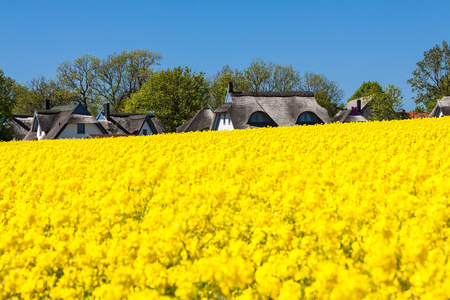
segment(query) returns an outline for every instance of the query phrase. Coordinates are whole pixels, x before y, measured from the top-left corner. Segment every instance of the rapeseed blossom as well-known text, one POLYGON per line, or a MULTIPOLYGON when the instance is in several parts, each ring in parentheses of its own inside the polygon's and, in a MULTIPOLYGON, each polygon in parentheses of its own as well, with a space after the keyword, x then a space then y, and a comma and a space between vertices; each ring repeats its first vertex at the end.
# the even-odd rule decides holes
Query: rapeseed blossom
POLYGON ((206 132, 106 139, 0 143, 0 214, 0 298, 35 299, 128 299, 235 299, 294 299, 450 299, 450 279, 447 273, 450 230, 450 178, 448 170, 450 166, 450 118, 397 121, 270 128, 224 132, 206 132))

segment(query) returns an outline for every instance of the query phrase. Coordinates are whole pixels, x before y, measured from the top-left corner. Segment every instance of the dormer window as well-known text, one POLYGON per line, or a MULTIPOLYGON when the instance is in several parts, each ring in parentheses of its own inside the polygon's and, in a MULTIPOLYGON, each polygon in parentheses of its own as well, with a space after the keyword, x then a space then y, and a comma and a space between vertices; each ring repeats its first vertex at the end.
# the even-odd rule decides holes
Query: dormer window
POLYGON ((253 126, 262 127, 271 125, 270 124, 268 118, 264 113, 260 112, 254 112, 250 117, 248 123, 249 124, 253 126))
POLYGON ((320 119, 312 113, 310 112, 305 112, 301 114, 300 114, 297 120, 297 124, 300 125, 311 125, 315 124, 322 123, 320 119))

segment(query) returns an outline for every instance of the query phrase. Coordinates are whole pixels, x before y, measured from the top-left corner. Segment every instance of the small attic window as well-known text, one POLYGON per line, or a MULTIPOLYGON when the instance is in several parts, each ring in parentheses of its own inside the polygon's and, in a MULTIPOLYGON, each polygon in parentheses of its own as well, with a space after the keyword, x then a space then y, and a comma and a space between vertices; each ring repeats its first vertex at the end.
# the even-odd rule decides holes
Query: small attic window
POLYGON ((301 114, 300 114, 298 118, 297 123, 299 125, 311 125, 319 123, 323 123, 312 113, 310 112, 305 112, 301 114))
POLYGON ((77 124, 77 134, 85 134, 85 124, 77 124))
POLYGON ((260 112, 254 112, 250 117, 248 123, 249 124, 253 126, 260 126, 258 127, 268 126, 269 124, 269 123, 268 119, 264 113, 260 112))

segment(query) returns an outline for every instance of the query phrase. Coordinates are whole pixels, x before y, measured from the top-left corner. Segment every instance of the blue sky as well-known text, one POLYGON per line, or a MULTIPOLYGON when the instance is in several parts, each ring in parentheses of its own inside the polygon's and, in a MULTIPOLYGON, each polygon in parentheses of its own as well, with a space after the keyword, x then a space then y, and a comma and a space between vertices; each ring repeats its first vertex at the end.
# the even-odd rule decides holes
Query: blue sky
POLYGON ((64 61, 74 59, 87 53, 102 58, 109 54, 125 50, 146 49, 163 53, 163 60, 160 68, 171 68, 177 66, 188 66, 197 72, 202 71, 211 76, 228 64, 231 68, 244 69, 256 58, 284 65, 291 65, 302 73, 309 71, 322 74, 339 83, 345 94, 344 101, 351 96, 363 81, 378 81, 381 85, 394 84, 402 89, 404 96, 404 108, 411 111, 415 106, 411 99, 414 95, 406 82, 415 68, 415 63, 423 59, 423 52, 445 40, 450 42, 450 1, 363 1, 282 1, 114 1, 57 1, 5 0, 0 2, 0 68, 9 76, 19 82, 24 83, 38 76, 55 77, 58 65, 64 61))

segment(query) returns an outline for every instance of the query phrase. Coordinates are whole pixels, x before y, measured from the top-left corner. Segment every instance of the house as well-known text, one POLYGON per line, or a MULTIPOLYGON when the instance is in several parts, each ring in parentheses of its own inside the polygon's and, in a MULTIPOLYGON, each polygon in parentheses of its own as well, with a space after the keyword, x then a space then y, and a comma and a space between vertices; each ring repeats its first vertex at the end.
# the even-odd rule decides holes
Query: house
POLYGON ((9 124, 14 137, 14 140, 22 140, 30 130, 33 118, 33 115, 14 115, 12 119, 9 124))
POLYGON ((335 115, 332 122, 336 122, 339 118, 342 118, 343 112, 341 111, 346 111, 349 113, 351 112, 353 107, 357 107, 359 112, 362 117, 364 117, 365 121, 373 119, 372 118, 372 108, 370 103, 373 97, 371 96, 367 96, 369 97, 364 97, 348 101, 347 103, 342 110, 335 115))
POLYGON ((177 127, 176 130, 177 133, 193 131, 205 131, 210 130, 211 125, 214 120, 215 115, 212 111, 212 110, 207 107, 203 107, 203 108, 199 110, 195 116, 183 124, 177 127))
POLYGON ((438 100, 436 105, 432 111, 429 115, 428 118, 437 117, 437 118, 450 115, 450 96, 446 96, 448 97, 443 97, 442 99, 438 100))
POLYGON ((237 92, 233 91, 231 82, 228 87, 225 103, 214 111, 213 116, 204 108, 198 112, 196 116, 184 124, 177 128, 177 132, 183 132, 197 130, 206 130, 207 127, 211 130, 230 130, 237 129, 284 126, 307 125, 331 123, 326 109, 320 106, 316 101, 312 92, 237 92), (209 123, 208 127, 205 126, 209 123))
POLYGON ((430 114, 430 112, 418 112, 413 111, 409 112, 404 112, 406 115, 408 119, 415 119, 424 118, 428 118, 430 114))
POLYGON ((159 134, 168 132, 167 128, 151 113, 111 113, 109 103, 104 103, 104 110, 96 118, 108 132, 108 133, 113 134, 137 135, 141 136, 144 135, 159 134))
MULTIPOLYGON (((355 99, 356 101, 355 105, 357 106, 348 108, 347 104, 342 110, 338 112, 332 120, 331 122, 333 123, 338 122, 342 123, 355 122, 364 122, 369 121, 361 114, 362 100, 360 99, 355 99)), ((354 100, 350 101, 353 105, 353 101, 354 100)), ((367 106, 365 106, 366 108, 367 110, 367 106)))
POLYGON ((82 138, 87 134, 106 134, 107 132, 103 127, 89 112, 81 103, 76 105, 58 106, 51 108, 48 100, 46 99, 45 110, 39 110, 35 111, 32 121, 30 129, 23 139, 24 140, 42 140, 59 139, 82 138))

